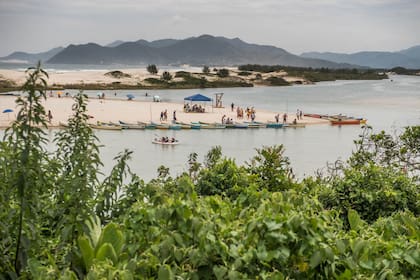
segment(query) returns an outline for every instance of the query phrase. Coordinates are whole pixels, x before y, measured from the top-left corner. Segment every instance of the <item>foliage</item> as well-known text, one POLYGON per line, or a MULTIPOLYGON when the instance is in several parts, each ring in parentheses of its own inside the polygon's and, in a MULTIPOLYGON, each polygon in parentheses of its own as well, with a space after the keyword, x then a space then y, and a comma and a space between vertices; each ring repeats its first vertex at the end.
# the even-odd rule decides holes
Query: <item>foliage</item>
POLYGON ((269 85, 276 86, 286 86, 291 84, 282 78, 280 77, 270 77, 265 80, 271 84, 269 85))
POLYGON ((314 82, 324 81, 345 80, 374 80, 387 79, 388 77, 382 70, 362 69, 346 69, 348 68, 340 69, 321 68, 301 67, 297 67, 277 65, 266 65, 249 64, 245 65, 240 65, 237 70, 244 71, 253 71, 257 72, 266 73, 282 71, 286 71, 289 75, 294 76, 303 77, 308 80, 314 82))
POLYGON ((172 75, 167 71, 164 71, 161 76, 161 79, 165 81, 170 81, 172 79, 172 75))
POLYGON ((228 69, 224 68, 220 69, 218 69, 217 74, 217 76, 222 78, 230 76, 228 75, 230 74, 228 69))
POLYGON ((97 139, 87 124, 86 97, 81 93, 77 95, 68 127, 55 136, 56 151, 46 153, 46 117, 41 102, 45 96, 46 74, 38 67, 29 71, 24 95, 17 100, 20 109, 17 120, 6 132, 4 141, 0 143, 0 247, 3 254, 0 260, 0 279, 275 279, 420 279, 420 230, 418 177, 419 127, 409 127, 399 136, 392 137, 385 133, 373 134, 365 132, 356 143, 356 150, 345 164, 337 165, 334 172, 317 178, 305 178, 300 182, 293 178, 288 158, 284 156, 283 146, 264 147, 244 166, 237 165, 234 160, 223 157, 221 147, 214 147, 205 157, 203 163, 199 163, 197 154, 190 154, 188 172, 172 179, 168 168, 161 166, 157 178, 145 183, 129 170, 128 162, 132 152, 124 151, 115 158, 116 163, 109 174, 102 176, 97 139))
POLYGON ((283 155, 284 153, 284 149, 283 144, 271 147, 263 147, 263 149, 256 149, 257 155, 253 157, 248 165, 247 170, 249 174, 256 175, 255 180, 258 186, 262 189, 266 189, 270 191, 279 191, 291 188, 294 186, 293 181, 294 176, 291 169, 289 159, 283 155))
POLYGON ((409 170, 414 174, 419 171, 418 159, 419 153, 419 127, 409 127, 397 140, 383 132, 376 134, 370 134, 370 127, 366 129, 360 140, 356 141, 357 149, 349 159, 347 165, 340 166, 335 172, 336 175, 326 178, 325 189, 321 192, 320 199, 327 208, 333 208, 339 210, 343 216, 351 209, 356 210, 364 220, 371 223, 382 217, 389 216, 398 211, 410 210, 416 215, 420 215, 420 196, 418 180, 417 176, 409 177, 405 175, 409 170))
POLYGON ((205 74, 209 74, 210 73, 210 69, 209 66, 205 65, 206 66, 203 66, 202 72, 205 74))
POLYGON ((154 64, 149 64, 146 69, 150 74, 154 74, 154 75, 158 73, 158 69, 156 65, 154 64))

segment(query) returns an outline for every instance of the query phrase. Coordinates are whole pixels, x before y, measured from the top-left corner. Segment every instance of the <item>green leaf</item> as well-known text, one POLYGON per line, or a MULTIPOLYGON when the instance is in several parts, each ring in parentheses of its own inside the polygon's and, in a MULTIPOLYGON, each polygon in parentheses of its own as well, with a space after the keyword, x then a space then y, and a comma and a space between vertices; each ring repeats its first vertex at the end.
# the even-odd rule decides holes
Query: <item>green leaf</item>
POLYGON ((108 259, 112 261, 114 265, 117 264, 118 260, 116 253, 113 247, 110 243, 103 243, 99 248, 96 254, 96 258, 101 261, 108 259))
POLYGON ((84 264, 86 270, 88 271, 90 268, 91 267, 94 256, 94 249, 93 249, 89 240, 86 236, 82 236, 78 238, 78 243, 80 251, 81 251, 84 264))
POLYGON ((316 251, 312 256, 310 259, 310 267, 313 268, 317 267, 322 261, 322 255, 320 251, 316 251))
POLYGON ((158 279, 161 280, 167 280, 174 279, 174 277, 173 273, 168 265, 161 265, 158 272, 158 279))
POLYGON ((223 279, 224 279, 224 277, 227 273, 228 271, 226 267, 222 266, 214 266, 213 268, 213 272, 218 280, 223 279))
POLYGON ((112 223, 109 224, 105 226, 99 239, 98 245, 99 247, 106 243, 110 243, 118 256, 120 254, 124 243, 124 239, 123 234, 118 228, 116 224, 112 223))
POLYGON ((348 219, 350 226, 352 230, 358 230, 362 223, 362 222, 359 215, 356 210, 350 209, 349 208, 348 215, 348 219))

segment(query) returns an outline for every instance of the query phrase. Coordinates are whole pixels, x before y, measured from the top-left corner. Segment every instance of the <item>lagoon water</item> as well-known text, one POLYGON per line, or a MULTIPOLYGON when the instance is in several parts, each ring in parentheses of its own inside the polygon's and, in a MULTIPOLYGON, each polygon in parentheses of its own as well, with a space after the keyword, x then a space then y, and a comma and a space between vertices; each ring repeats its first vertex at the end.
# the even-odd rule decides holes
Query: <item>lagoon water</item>
MULTIPOLYGON (((193 152, 197 153, 199 161, 202 162, 206 153, 215 145, 221 146, 224 155, 235 159, 238 164, 242 164, 256 154, 255 149, 282 143, 296 175, 301 178, 307 175, 313 175, 316 170, 325 168, 327 162, 331 163, 339 159, 345 160, 351 153, 354 146, 353 142, 361 132, 361 126, 345 126, 313 125, 305 128, 291 129, 199 130, 163 131, 156 130, 134 131, 98 131, 97 135, 104 146, 101 151, 107 169, 110 169, 112 159, 118 152, 126 148, 133 151, 131 169, 146 180, 156 178, 158 166, 163 165, 170 168, 172 176, 187 170, 188 155, 193 152), (181 144, 171 147, 152 144, 151 140, 157 135, 167 135, 179 139, 181 144)), ((407 125, 420 125, 420 77, 400 76, 391 76, 389 80, 375 81, 347 81, 325 82, 314 85, 308 85, 285 87, 265 87, 220 89, 147 91, 149 95, 159 95, 164 101, 182 102, 183 98, 198 92, 211 97, 215 92, 224 92, 223 103, 227 106, 232 103, 242 107, 253 106, 257 109, 294 112, 298 109, 311 113, 334 114, 344 114, 368 118, 368 123, 376 131, 384 130, 391 133, 398 132, 407 125)), ((144 90, 119 92, 118 95, 124 96, 129 92, 141 99, 146 99, 144 90)), ((90 96, 96 92, 88 92, 90 96)), ((112 95, 113 91, 106 94, 112 95)))
MULTIPOLYGON (((206 153, 214 146, 221 146, 223 155, 235 159, 238 164, 242 164, 256 154, 255 149, 278 144, 285 145, 285 155, 289 157, 294 171, 298 177, 313 175, 315 171, 325 168, 327 161, 331 163, 339 159, 345 160, 351 153, 354 146, 353 142, 361 132, 361 126, 345 126, 313 125, 305 128, 291 129, 197 130, 165 131, 155 130, 133 131, 96 131, 102 145, 101 156, 105 165, 104 172, 108 172, 113 164, 113 158, 121 151, 128 149, 133 152, 130 168, 146 181, 156 177, 159 165, 169 166, 172 176, 187 170, 187 162, 189 154, 194 152, 198 154, 198 158, 201 163, 206 153), (150 141, 157 136, 165 135, 179 139, 181 144, 174 146, 155 145, 150 141)), ((306 113, 336 114, 340 113, 357 117, 368 118, 368 123, 376 131, 385 130, 390 133, 399 132, 407 125, 420 125, 420 77, 404 76, 390 76, 389 80, 375 81, 340 81, 288 87, 265 87, 188 90, 136 90, 118 91, 117 98, 130 93, 140 100, 149 98, 154 95, 159 95, 163 101, 182 102, 184 97, 197 93, 214 97, 214 93, 223 92, 223 104, 228 107, 232 102, 240 107, 255 106, 258 120, 258 109, 283 112, 284 111, 295 112, 299 109, 306 113), (144 97, 147 91, 150 97, 144 97)), ((89 96, 96 96, 96 91, 86 91, 89 96)), ((114 91, 104 91, 109 96, 114 96, 114 91)))

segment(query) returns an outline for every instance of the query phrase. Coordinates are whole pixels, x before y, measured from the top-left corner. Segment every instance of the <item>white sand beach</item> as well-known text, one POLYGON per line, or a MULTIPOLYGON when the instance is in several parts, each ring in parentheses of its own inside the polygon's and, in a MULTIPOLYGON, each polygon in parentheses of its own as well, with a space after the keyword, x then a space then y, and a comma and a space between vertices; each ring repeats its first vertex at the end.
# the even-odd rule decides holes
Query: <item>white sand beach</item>
MULTIPOLYGON (((91 122, 96 123, 97 121, 106 122, 118 122, 119 120, 127 122, 160 122, 160 112, 167 110, 168 114, 168 122, 172 122, 174 110, 178 121, 187 123, 200 121, 205 122, 220 122, 224 114, 227 118, 232 118, 234 122, 240 122, 247 121, 246 115, 243 119, 236 118, 236 107, 233 112, 230 108, 214 108, 210 105, 205 107, 205 113, 188 113, 184 112, 184 103, 148 102, 144 101, 89 98, 87 110, 89 115, 92 116, 91 122)), ((74 102, 73 98, 69 97, 63 97, 59 98, 55 96, 49 97, 44 101, 46 112, 51 111, 53 118, 50 126, 58 126, 60 122, 65 124, 72 113, 72 106, 74 102)), ((0 127, 8 127, 15 118, 18 110, 15 103, 16 96, 0 96, 0 112, 2 112, 7 109, 13 109, 13 113, 0 113, 0 123, 0 127)), ((275 121, 275 115, 278 113, 282 116, 284 112, 276 112, 265 111, 255 108, 256 112, 256 116, 255 120, 260 122, 275 121)), ((303 117, 300 123, 311 124, 324 124, 329 122, 322 119, 303 117)), ((288 112, 288 121, 291 122, 295 117, 295 113, 288 112)))

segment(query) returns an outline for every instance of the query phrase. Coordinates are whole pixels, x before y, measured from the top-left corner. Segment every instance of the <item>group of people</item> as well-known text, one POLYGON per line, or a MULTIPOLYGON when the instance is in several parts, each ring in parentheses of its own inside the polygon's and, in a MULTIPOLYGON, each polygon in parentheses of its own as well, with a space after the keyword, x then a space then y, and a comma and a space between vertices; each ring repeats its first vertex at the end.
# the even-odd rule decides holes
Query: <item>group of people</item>
POLYGON ((226 117, 226 115, 223 115, 221 120, 222 124, 233 124, 233 119, 231 118, 226 117))
POLYGON ((297 109, 296 115, 297 119, 298 120, 302 120, 303 118, 303 114, 302 110, 297 109))
MULTIPOLYGON (((297 120, 302 120, 303 118, 303 112, 301 110, 297 109, 296 117, 293 121, 292 123, 295 124, 297 124, 297 120)), ((287 123, 288 116, 287 113, 284 113, 282 117, 283 118, 283 122, 284 124, 287 123)), ((276 113, 275 118, 276 123, 279 123, 280 119, 280 115, 276 113)))
POLYGON ((188 103, 184 105, 184 111, 187 112, 192 112, 203 113, 205 112, 205 108, 200 105, 195 104, 191 106, 188 103))
POLYGON ((161 111, 160 116, 160 121, 167 121, 168 116, 166 108, 165 111, 161 111))
POLYGON ((164 136, 158 139, 155 139, 156 141, 164 143, 172 143, 176 142, 176 139, 174 137, 170 138, 166 136, 164 136))

